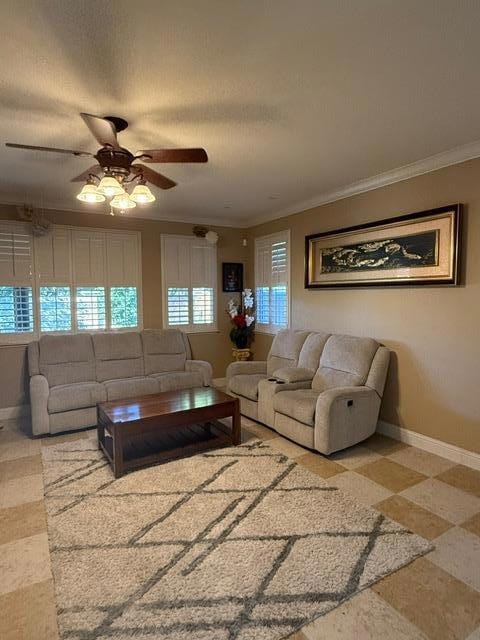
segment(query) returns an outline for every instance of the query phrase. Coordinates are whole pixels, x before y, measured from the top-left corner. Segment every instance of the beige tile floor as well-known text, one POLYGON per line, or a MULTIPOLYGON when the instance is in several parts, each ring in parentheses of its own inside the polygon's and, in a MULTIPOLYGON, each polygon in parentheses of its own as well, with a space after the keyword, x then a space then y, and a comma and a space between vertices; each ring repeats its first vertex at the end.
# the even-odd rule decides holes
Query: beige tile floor
MULTIPOLYGON (((415 532, 433 541, 436 550, 386 578, 292 636, 290 640, 409 640, 480 640, 480 473, 377 434, 362 444, 328 458, 309 452, 250 420, 243 419, 244 438, 259 437, 312 471, 415 532)), ((41 448, 61 441, 87 437, 82 433, 31 440, 24 433, 25 425, 9 420, 0 431, 0 640, 54 640, 58 638, 43 496, 41 448)))

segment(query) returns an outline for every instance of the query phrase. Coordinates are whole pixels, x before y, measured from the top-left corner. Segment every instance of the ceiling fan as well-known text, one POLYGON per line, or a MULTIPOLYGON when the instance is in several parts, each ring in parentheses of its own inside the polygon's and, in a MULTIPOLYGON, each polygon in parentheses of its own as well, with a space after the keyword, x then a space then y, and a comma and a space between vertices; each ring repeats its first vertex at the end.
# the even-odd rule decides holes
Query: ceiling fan
POLYGON ((156 200, 146 184, 148 182, 162 189, 168 189, 175 187, 177 183, 142 163, 203 163, 208 161, 207 152, 202 148, 176 149, 154 149, 137 151, 135 155, 125 148, 121 147, 117 139, 117 134, 128 127, 128 121, 115 116, 102 117, 85 113, 79 114, 101 147, 96 154, 85 151, 19 144, 7 142, 5 146, 13 148, 68 154, 80 157, 94 157, 98 163, 93 165, 71 180, 73 182, 87 182, 77 197, 86 202, 102 202, 107 197, 114 197, 109 204, 122 210, 156 200), (126 190, 126 185, 135 181, 136 185, 130 196, 126 190))

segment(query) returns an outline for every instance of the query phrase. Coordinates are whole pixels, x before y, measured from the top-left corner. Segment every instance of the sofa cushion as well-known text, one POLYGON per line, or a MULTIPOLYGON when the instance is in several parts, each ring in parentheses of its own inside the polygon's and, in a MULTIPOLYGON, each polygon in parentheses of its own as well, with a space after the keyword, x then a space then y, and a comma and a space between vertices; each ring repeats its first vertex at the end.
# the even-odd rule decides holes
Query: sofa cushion
POLYGON ((274 407, 275 411, 292 418, 302 423, 314 427, 315 411, 319 392, 312 389, 297 389, 299 390, 283 391, 276 394, 274 398, 274 407))
POLYGON ((39 367, 40 374, 46 377, 50 387, 60 385, 80 382, 95 381, 95 363, 91 336, 87 334, 70 335, 49 336, 51 335, 42 336, 38 343, 39 367))
POLYGON ((187 355, 184 340, 184 336, 180 330, 146 330, 141 333, 145 364, 145 371, 146 375, 168 372, 169 371, 184 371, 187 355))
POLYGON ((374 356, 379 346, 377 342, 370 338, 365 338, 343 335, 332 335, 327 339, 320 361, 320 366, 312 382, 312 388, 320 392, 324 390, 341 386, 357 386, 365 384, 374 356))
POLYGON ((108 401, 123 399, 132 397, 157 393, 159 390, 158 382, 154 378, 148 377, 134 377, 132 378, 108 380, 104 382, 108 401))
POLYGON ((260 381, 267 378, 267 375, 263 374, 241 374, 233 376, 229 380, 229 390, 236 394, 247 398, 256 402, 258 398, 258 385, 260 381))
POLYGON ((144 371, 142 345, 140 334, 136 332, 122 332, 118 333, 101 333, 92 335, 96 364, 96 379, 101 382, 108 380, 138 377, 144 375, 144 371))
POLYGON ((273 375, 276 370, 283 367, 296 366, 301 349, 309 333, 308 331, 292 330, 286 329, 280 331, 274 338, 267 360, 267 372, 269 376, 273 375))
POLYGON ((48 409, 49 413, 54 413, 96 406, 98 403, 106 401, 107 396, 106 391, 103 385, 97 382, 83 382, 85 383, 67 384, 51 387, 48 399, 48 409))
POLYGON ((203 378, 201 373, 197 372, 175 371, 177 372, 172 372, 160 374, 154 374, 150 377, 154 378, 158 383, 160 392, 167 391, 194 388, 203 386, 203 378))
POLYGON ((310 333, 303 344, 299 356, 298 363, 298 367, 317 370, 319 366, 321 356, 325 345, 331 334, 321 332, 319 333, 310 333))

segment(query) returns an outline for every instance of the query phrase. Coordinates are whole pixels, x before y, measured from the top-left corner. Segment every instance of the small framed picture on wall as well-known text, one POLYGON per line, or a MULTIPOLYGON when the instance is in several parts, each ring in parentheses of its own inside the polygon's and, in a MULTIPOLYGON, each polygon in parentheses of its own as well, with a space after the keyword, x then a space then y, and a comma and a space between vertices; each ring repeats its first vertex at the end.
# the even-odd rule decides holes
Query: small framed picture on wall
POLYGON ((226 263, 222 263, 222 288, 223 292, 241 292, 243 289, 243 263, 234 263, 228 262, 226 263))

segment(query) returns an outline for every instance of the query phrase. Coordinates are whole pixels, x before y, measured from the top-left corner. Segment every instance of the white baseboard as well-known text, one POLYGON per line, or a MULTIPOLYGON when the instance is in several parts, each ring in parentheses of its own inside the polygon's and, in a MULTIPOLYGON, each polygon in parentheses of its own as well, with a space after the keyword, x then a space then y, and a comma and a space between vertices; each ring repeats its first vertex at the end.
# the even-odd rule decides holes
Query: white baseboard
POLYGON ((213 384, 213 386, 218 387, 226 387, 227 383, 227 381, 226 377, 222 377, 224 378, 215 378, 212 380, 213 384))
POLYGON ((430 437, 398 426, 379 419, 378 424, 377 431, 382 434, 437 455, 443 457, 452 461, 475 469, 480 470, 480 454, 466 450, 462 448, 430 437))
POLYGON ((24 404, 26 405, 20 405, 2 408, 0 408, 0 420, 7 420, 30 416, 30 405, 24 404))

